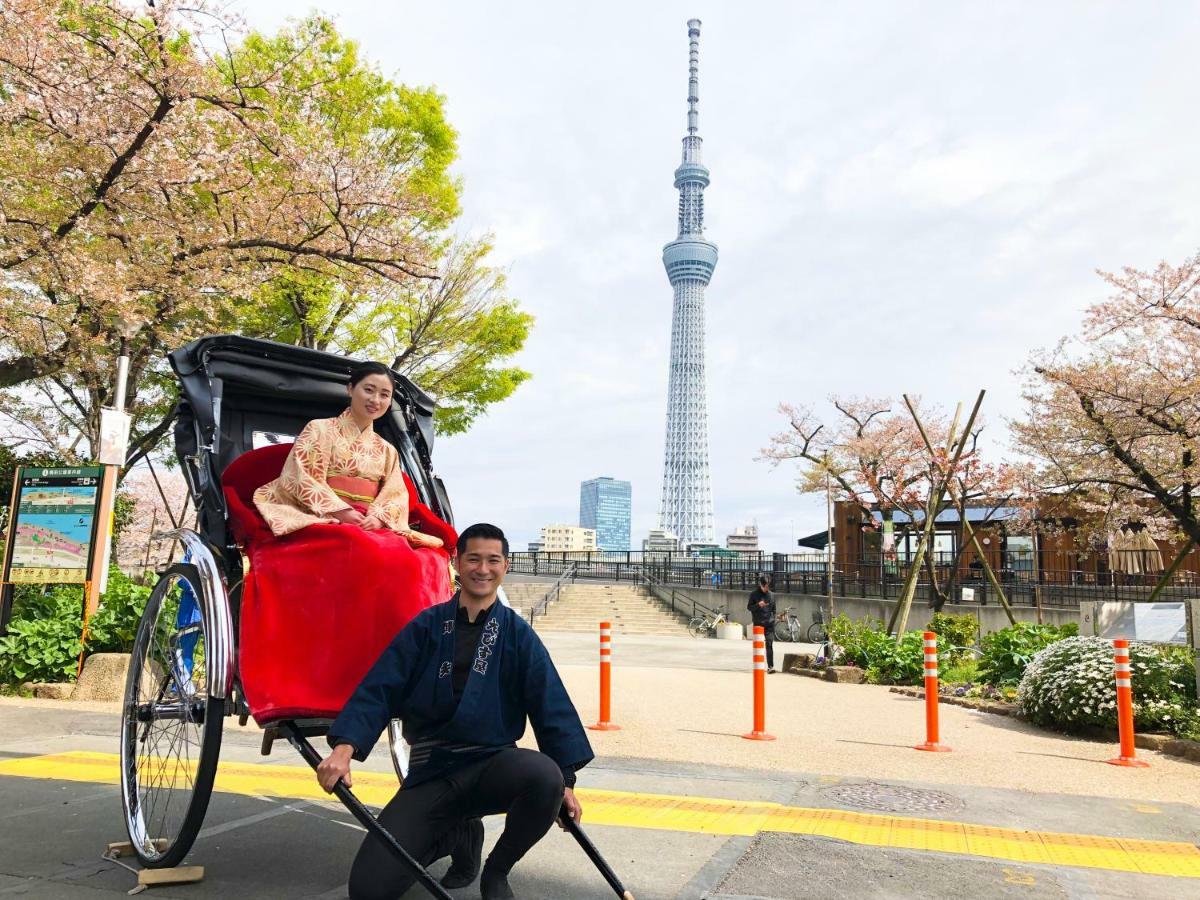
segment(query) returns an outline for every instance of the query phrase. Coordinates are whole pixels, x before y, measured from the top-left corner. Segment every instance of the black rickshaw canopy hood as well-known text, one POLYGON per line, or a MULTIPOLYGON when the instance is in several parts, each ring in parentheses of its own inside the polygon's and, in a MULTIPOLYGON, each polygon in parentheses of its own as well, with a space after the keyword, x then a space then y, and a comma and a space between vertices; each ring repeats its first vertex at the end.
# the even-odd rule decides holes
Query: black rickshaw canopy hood
MULTIPOLYGON (((216 335, 199 338, 168 354, 169 363, 179 379, 181 389, 174 432, 176 451, 211 541, 223 530, 224 501, 220 489, 220 474, 239 455, 264 443, 290 442, 311 419, 337 416, 348 404, 346 389, 352 368, 361 361, 318 350, 237 335, 216 335)), ((445 491, 432 473, 435 401, 404 375, 391 371, 394 388, 392 408, 375 422, 375 432, 397 448, 404 469, 413 481, 421 500, 449 522, 451 514, 445 491)))

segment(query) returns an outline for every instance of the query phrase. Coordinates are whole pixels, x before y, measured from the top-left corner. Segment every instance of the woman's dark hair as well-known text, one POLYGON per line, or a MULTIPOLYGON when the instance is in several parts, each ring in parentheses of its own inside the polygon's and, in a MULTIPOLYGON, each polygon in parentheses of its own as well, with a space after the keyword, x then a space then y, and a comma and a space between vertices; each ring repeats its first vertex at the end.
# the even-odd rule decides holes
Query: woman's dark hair
POLYGON ((370 375, 381 375, 386 377, 391 381, 392 377, 392 373, 390 369, 382 363, 371 361, 355 363, 351 370, 349 380, 349 385, 353 387, 370 375))
POLYGON ((509 544, 502 530, 496 526, 486 523, 479 523, 470 526, 460 533, 456 546, 457 551, 460 555, 465 552, 469 540, 476 539, 499 540, 502 545, 503 554, 506 559, 509 555, 509 544))

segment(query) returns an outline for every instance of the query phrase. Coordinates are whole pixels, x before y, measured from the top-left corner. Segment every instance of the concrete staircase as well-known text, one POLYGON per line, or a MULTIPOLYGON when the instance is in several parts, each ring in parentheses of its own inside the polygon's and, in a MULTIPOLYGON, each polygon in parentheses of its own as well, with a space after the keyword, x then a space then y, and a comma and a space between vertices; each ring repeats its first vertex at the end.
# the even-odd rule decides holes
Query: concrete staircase
POLYGON ((563 585, 559 600, 552 604, 545 614, 537 617, 533 625, 540 631, 597 632, 601 621, 611 621, 613 630, 618 633, 631 634, 686 636, 688 619, 681 614, 674 613, 647 588, 636 584, 605 584, 581 582, 563 585))
POLYGON ((503 585, 503 589, 511 607, 527 618, 529 609, 540 600, 552 586, 552 582, 512 582, 506 581, 503 585))

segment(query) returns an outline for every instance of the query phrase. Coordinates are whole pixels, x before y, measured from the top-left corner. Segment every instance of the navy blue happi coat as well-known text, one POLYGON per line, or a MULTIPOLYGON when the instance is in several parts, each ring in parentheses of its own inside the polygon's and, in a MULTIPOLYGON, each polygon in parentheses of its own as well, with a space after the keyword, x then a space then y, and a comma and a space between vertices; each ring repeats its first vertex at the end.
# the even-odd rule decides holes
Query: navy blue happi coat
POLYGON ((515 745, 525 732, 527 718, 532 724, 539 749, 565 770, 579 769, 595 757, 578 715, 541 640, 526 621, 498 601, 494 603, 480 634, 469 676, 460 701, 456 705, 452 681, 458 594, 450 600, 425 610, 399 632, 362 681, 328 732, 329 744, 351 743, 357 760, 365 760, 391 718, 402 720, 405 739, 413 746, 405 786, 416 786, 515 745))

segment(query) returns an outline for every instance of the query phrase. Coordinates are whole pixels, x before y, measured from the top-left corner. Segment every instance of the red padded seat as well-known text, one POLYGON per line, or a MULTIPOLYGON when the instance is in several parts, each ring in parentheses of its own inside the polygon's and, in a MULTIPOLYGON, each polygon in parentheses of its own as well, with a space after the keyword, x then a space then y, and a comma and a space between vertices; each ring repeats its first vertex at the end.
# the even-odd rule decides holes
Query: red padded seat
POLYGON ((410 502, 410 521, 423 532, 441 537, 447 549, 413 548, 404 537, 389 531, 368 531, 349 525, 316 523, 284 537, 275 537, 253 505, 253 492, 278 476, 292 445, 271 445, 247 452, 233 461, 221 476, 231 528, 249 564, 242 590, 239 644, 239 675, 252 714, 259 725, 283 718, 334 718, 363 676, 397 632, 424 608, 449 598, 452 590, 447 560, 456 540, 455 530, 417 500, 411 481, 405 476, 410 502))

